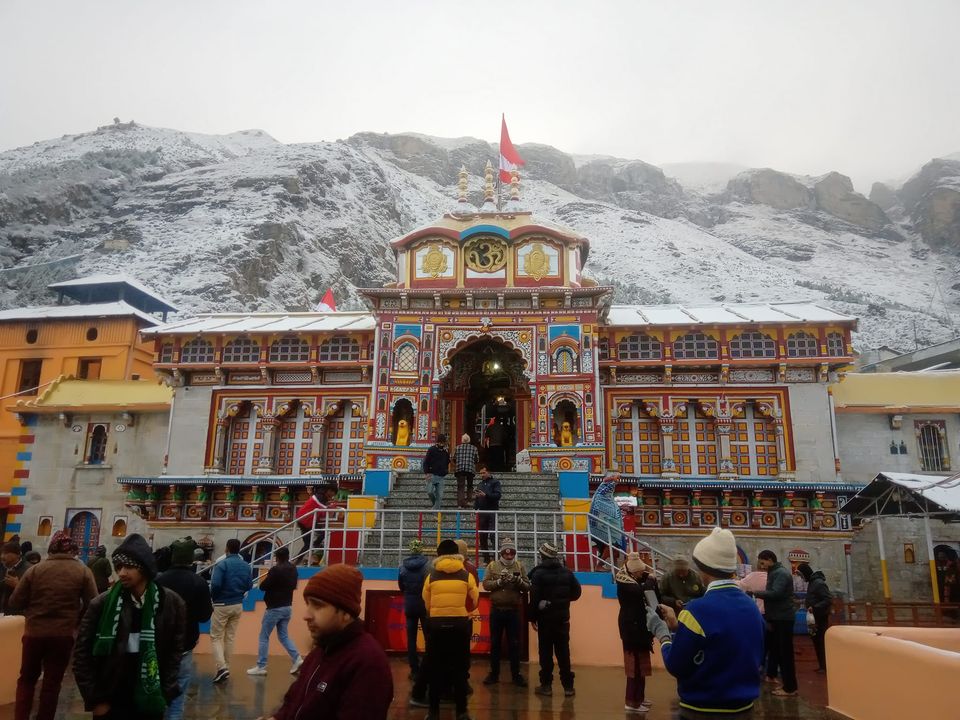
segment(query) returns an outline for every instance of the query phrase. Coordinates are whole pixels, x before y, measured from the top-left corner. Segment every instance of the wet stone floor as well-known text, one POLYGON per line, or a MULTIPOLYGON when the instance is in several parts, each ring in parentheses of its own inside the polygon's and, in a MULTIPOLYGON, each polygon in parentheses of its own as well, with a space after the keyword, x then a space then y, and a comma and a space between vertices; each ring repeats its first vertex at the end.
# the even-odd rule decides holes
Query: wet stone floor
MULTIPOLYGON (((553 698, 543 698, 533 693, 533 686, 521 690, 505 682, 488 688, 481 682, 486 673, 486 662, 478 658, 473 662, 472 683, 476 693, 470 698, 469 711, 474 720, 531 720, 548 718, 558 720, 601 720, 643 717, 635 714, 625 715, 623 708, 624 676, 620 668, 575 667, 577 695, 566 699, 556 686, 553 698)), ((222 685, 212 685, 212 658, 208 655, 196 656, 199 675, 190 686, 185 715, 189 720, 253 720, 274 710, 291 682, 288 658, 271 657, 266 677, 249 677, 244 671, 256 662, 253 656, 236 656, 231 663, 232 678, 222 685)), ((813 665, 802 651, 797 655, 801 698, 780 699, 770 695, 770 686, 765 686, 751 720, 843 720, 843 716, 826 710, 826 678, 812 672, 813 665)), ((654 703, 645 720, 672 720, 679 719, 674 680, 662 670, 655 669, 647 684, 647 697, 654 703)), ((389 717, 393 720, 423 720, 427 710, 408 706, 410 684, 405 661, 393 657, 392 664, 395 687, 395 698, 389 717)), ((76 720, 91 718, 84 710, 69 671, 61 695, 57 720, 76 720)), ((0 720, 13 719, 13 705, 0 706, 0 720)), ((536 678, 536 663, 524 666, 523 673, 528 679, 536 678)), ((441 709, 441 719, 454 719, 453 707, 445 704, 441 709)))

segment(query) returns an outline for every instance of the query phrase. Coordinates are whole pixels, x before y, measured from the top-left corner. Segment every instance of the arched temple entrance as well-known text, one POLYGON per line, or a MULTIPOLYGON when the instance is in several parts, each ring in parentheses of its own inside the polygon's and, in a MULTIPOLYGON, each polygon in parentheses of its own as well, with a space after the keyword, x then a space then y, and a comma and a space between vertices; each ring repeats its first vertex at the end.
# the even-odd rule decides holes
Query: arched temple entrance
POLYGON ((466 432, 480 449, 481 461, 487 463, 493 472, 513 470, 517 454, 528 446, 531 392, 524 371, 526 363, 520 352, 493 338, 481 338, 458 350, 451 358, 450 369, 443 381, 441 401, 441 427, 449 429, 451 446, 459 444, 462 435, 466 432))

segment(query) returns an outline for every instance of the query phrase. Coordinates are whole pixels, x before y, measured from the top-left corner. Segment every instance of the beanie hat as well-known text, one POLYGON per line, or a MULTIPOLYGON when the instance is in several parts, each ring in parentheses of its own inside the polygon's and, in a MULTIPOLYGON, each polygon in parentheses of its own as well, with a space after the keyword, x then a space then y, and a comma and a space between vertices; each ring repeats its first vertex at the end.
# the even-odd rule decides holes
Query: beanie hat
POLYGON ((641 574, 647 570, 647 566, 640 558, 639 553, 633 552, 627 554, 626 566, 627 570, 633 575, 637 575, 641 574))
POLYGON ((508 550, 513 550, 515 553, 517 549, 516 545, 512 538, 508 537, 504 537, 501 541, 499 551, 501 553, 508 550))
POLYGON ((69 533, 64 530, 59 530, 52 535, 48 548, 48 553, 53 554, 75 554, 79 551, 77 544, 69 533))
POLYGON ((459 554, 459 548, 456 542, 450 539, 445 539, 438 544, 436 552, 437 556, 450 555, 454 555, 459 554))
POLYGON ((14 541, 9 541, 4 543, 0 552, 7 553, 14 553, 20 556, 21 552, 21 548, 20 544, 14 541))
POLYGON ((321 600, 347 612, 354 617, 359 617, 361 610, 361 597, 363 577, 360 571, 355 567, 344 564, 334 564, 312 576, 303 590, 304 598, 312 597, 321 600))
POLYGON ((423 550, 424 544, 421 539, 414 539, 410 541, 408 548, 410 555, 419 555, 423 554, 423 550))
POLYGON ((736 543, 733 533, 726 529, 715 527, 709 535, 698 542, 694 549, 693 554, 694 561, 703 571, 720 576, 730 574, 736 571, 738 563, 738 556, 736 543))
POLYGON ((135 533, 128 536, 112 554, 114 564, 138 569, 151 580, 158 574, 158 567, 154 554, 147 542, 140 534, 135 533))
POLYGON ((171 564, 174 566, 187 566, 192 565, 194 558, 194 551, 198 545, 190 536, 176 540, 170 545, 171 553, 171 564))
POLYGON ((463 555, 465 557, 469 555, 469 549, 464 539, 458 539, 455 541, 457 546, 459 554, 463 555))
POLYGON ((554 559, 558 557, 559 553, 559 549, 554 545, 548 542, 544 542, 538 549, 539 554, 545 558, 550 558, 554 559))

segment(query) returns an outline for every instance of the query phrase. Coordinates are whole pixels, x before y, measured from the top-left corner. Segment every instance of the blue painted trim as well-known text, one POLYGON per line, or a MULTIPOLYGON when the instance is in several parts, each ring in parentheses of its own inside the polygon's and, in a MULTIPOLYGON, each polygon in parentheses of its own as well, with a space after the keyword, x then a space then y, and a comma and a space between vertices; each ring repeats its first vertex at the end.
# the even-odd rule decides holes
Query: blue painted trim
MULTIPOLYGON (((725 481, 708 478, 678 478, 666 479, 655 477, 621 476, 620 484, 649 488, 680 489, 780 490, 842 492, 857 492, 867 485, 847 483, 779 481, 745 479, 730 481, 725 481)), ((594 474, 590 478, 590 484, 599 484, 603 476, 594 474)))
POLYGON ((399 573, 399 568, 359 567, 365 580, 381 580, 396 581, 399 573))
POLYGON ((381 496, 386 496, 389 494, 393 484, 393 474, 391 470, 377 469, 367 469, 364 474, 362 492, 364 495, 381 496))
POLYGON ((34 427, 38 425, 39 420, 39 416, 35 414, 29 414, 25 416, 25 426, 30 427, 34 427))
POLYGON ((117 476, 118 485, 150 485, 154 484, 173 485, 193 485, 222 484, 261 486, 290 486, 301 487, 311 485, 340 485, 345 482, 362 482, 364 476, 360 473, 344 475, 333 474, 274 476, 205 475, 159 476, 117 476))
POLYGON ((27 488, 23 486, 19 486, 11 488, 11 496, 25 496, 27 493, 27 488))
POLYGON ((21 532, 21 523, 8 523, 6 526, 6 532, 13 533, 17 533, 21 532))
POLYGON ((19 451, 16 455, 16 460, 20 461, 29 462, 32 458, 32 451, 19 451))
POLYGON ((478 234, 494 234, 504 238, 505 239, 510 239, 509 231, 499 226, 482 224, 473 226, 461 232, 459 238, 463 240, 471 236, 478 234))
POLYGON ((558 471, 559 491, 562 498, 578 499, 587 499, 590 497, 589 488, 589 473, 586 471, 558 471))

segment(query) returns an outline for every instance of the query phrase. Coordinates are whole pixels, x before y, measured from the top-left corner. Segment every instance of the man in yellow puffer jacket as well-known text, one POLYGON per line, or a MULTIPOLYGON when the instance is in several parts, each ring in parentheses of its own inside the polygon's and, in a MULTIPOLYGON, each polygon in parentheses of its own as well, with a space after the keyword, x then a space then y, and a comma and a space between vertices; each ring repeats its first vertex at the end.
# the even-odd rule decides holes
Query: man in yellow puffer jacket
POLYGON ((453 686, 457 720, 470 720, 467 710, 467 679, 471 633, 470 613, 477 607, 479 596, 478 586, 474 578, 464 567, 464 561, 455 541, 446 538, 437 547, 437 557, 432 570, 425 580, 422 594, 427 613, 426 657, 430 674, 429 687, 429 708, 428 720, 438 720, 441 694, 445 687, 453 686))

